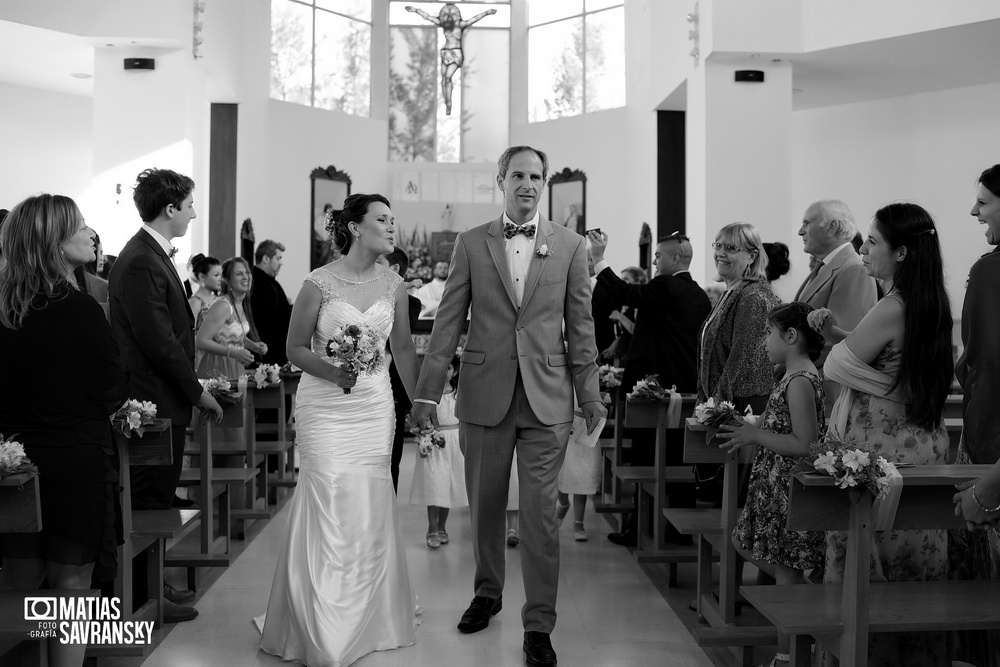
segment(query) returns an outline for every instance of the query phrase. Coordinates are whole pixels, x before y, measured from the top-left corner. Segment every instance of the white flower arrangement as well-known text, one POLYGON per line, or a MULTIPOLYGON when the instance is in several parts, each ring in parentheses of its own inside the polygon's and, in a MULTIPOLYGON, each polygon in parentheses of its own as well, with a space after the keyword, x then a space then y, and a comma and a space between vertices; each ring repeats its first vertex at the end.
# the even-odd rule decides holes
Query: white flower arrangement
POLYGON ((710 426, 717 427, 725 423, 739 423, 739 414, 732 403, 728 401, 720 401, 717 405, 714 398, 710 398, 703 403, 697 404, 694 409, 694 417, 700 424, 710 426))
POLYGON ((24 472, 32 466, 31 461, 26 457, 24 447, 22 443, 13 440, 14 435, 9 439, 5 439, 2 433, 0 433, 0 479, 17 473, 24 472))
POLYGON ((112 423, 116 429, 122 433, 127 439, 134 433, 142 438, 146 426, 152 424, 156 417, 157 405, 149 401, 141 401, 134 399, 128 399, 125 403, 112 417, 112 423))
POLYGON ((261 364, 256 370, 253 377, 258 389, 277 382, 280 380, 280 367, 276 364, 261 364))
POLYGON ((852 500, 856 502, 860 497, 861 489, 867 489, 876 498, 882 498, 889 493, 889 478, 895 469, 883 456, 876 456, 860 447, 857 442, 843 440, 829 433, 811 446, 811 455, 804 460, 804 470, 834 476, 836 487, 849 490, 852 500))
POLYGON ((610 389, 621 385, 624 369, 610 365, 603 365, 598 368, 599 380, 599 386, 610 389))
POLYGON ((445 439, 443 435, 435 429, 427 432, 423 433, 418 436, 418 453, 421 458, 426 458, 432 454, 436 449, 444 448, 445 444, 445 439))
POLYGON ((667 390, 661 386, 657 375, 649 375, 634 384, 633 391, 627 394, 627 399, 633 401, 666 401, 670 399, 671 394, 676 393, 676 385, 667 390))
POLYGON ((549 257, 552 253, 552 252, 548 245, 544 243, 537 248, 535 254, 541 257, 549 257))
POLYGON ((237 403, 241 394, 233 390, 232 381, 222 374, 212 378, 199 380, 204 390, 214 398, 221 404, 233 404, 237 403))

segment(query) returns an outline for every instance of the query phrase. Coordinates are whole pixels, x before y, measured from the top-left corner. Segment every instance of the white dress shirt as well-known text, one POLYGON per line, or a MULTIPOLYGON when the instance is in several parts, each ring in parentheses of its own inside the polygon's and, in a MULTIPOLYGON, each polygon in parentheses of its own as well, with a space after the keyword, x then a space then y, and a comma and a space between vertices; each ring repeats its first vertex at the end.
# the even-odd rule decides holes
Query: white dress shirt
MULTIPOLYGON (((535 245, 535 239, 528 239, 524 234, 517 234, 509 239, 505 239, 505 247, 508 265, 517 305, 520 308, 524 293, 525 284, 535 245)), ((537 238, 539 214, 536 209, 535 216, 524 225, 534 225, 537 238)), ((509 218, 505 212, 502 217, 504 223, 516 224, 509 218)))

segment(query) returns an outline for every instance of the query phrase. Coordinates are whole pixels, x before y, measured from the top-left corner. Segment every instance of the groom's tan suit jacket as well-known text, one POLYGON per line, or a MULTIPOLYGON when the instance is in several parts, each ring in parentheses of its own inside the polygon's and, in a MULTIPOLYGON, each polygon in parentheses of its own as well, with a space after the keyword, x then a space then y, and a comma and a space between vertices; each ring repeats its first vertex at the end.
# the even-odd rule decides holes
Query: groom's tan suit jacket
POLYGON ((449 274, 416 390, 416 398, 439 402, 447 367, 453 357, 470 307, 471 319, 463 353, 456 416, 463 422, 489 427, 497 425, 507 413, 511 403, 518 369, 531 407, 540 421, 548 426, 573 420, 574 387, 580 404, 599 400, 594 332, 585 239, 574 232, 539 217, 533 254, 527 275, 522 301, 519 308, 508 266, 502 217, 460 234, 456 240, 449 274))

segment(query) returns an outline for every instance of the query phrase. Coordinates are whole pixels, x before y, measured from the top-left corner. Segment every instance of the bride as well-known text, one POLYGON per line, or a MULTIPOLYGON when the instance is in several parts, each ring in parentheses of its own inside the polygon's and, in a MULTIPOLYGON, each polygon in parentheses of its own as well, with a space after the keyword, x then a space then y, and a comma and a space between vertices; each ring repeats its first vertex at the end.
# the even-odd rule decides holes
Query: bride
POLYGON ((385 196, 356 194, 346 198, 343 209, 328 214, 327 230, 343 257, 308 274, 295 301, 287 341, 288 360, 303 370, 296 401, 296 444, 299 455, 299 478, 288 512, 287 534, 277 563, 259 647, 269 653, 314 667, 349 665, 367 653, 414 644, 415 600, 408 574, 390 468, 391 441, 394 429, 394 406, 386 362, 371 373, 361 375, 333 366, 326 354, 326 344, 337 329, 352 324, 367 325, 376 331, 382 351, 388 338, 406 391, 412 397, 419 368, 408 325, 408 300, 401 278, 376 263, 378 256, 394 251, 394 219, 385 196))

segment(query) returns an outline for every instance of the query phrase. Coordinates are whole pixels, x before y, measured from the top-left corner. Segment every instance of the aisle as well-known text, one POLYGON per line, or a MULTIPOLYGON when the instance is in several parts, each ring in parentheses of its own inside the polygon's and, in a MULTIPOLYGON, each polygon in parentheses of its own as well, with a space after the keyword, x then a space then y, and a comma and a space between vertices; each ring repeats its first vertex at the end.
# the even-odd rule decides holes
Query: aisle
MULTIPOLYGON (((592 540, 584 543, 574 543, 569 516, 562 527, 562 553, 557 625, 552 638, 561 665, 577 667, 604 666, 620 667, 658 665, 711 667, 711 663, 627 551, 606 541, 607 525, 601 517, 589 513, 586 524, 592 540)), ((406 504, 416 448, 407 444, 401 468, 400 505, 409 568, 424 612, 414 647, 370 654, 356 663, 357 667, 404 667, 441 666, 512 667, 524 665, 521 643, 523 634, 519 612, 524 599, 517 549, 509 549, 504 607, 484 632, 464 636, 454 627, 471 599, 474 568, 470 543, 469 510, 455 510, 447 523, 452 542, 433 552, 425 546, 426 509, 406 504)), ((144 663, 144 667, 213 667, 290 664, 256 650, 258 634, 250 619, 266 609, 273 568, 284 532, 285 510, 276 515, 238 558, 196 603, 201 615, 193 621, 177 625, 144 663)))

